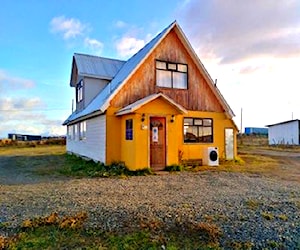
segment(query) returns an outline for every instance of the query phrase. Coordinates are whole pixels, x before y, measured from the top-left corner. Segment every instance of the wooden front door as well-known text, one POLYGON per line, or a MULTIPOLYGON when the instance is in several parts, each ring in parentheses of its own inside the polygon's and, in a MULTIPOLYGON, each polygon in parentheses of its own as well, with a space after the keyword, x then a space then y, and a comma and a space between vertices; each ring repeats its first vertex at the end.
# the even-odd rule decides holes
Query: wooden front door
POLYGON ((162 170, 165 168, 166 164, 166 119, 163 117, 151 117, 150 120, 150 165, 152 169, 156 171, 158 170, 162 170))

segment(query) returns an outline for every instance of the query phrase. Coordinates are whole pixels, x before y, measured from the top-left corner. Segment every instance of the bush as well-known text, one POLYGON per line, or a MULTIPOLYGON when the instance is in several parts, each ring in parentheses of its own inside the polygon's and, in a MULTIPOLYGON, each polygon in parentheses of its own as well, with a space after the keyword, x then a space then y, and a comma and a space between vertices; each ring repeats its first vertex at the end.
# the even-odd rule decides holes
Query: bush
POLYGON ((67 165, 64 169, 60 171, 60 173, 71 176, 77 176, 100 177, 123 176, 137 176, 153 174, 152 170, 149 168, 141 169, 143 170, 132 171, 127 168, 124 162, 116 161, 112 162, 111 164, 107 165, 101 162, 96 162, 92 160, 87 160, 77 156, 73 155, 67 155, 66 157, 67 161, 67 165))
POLYGON ((173 165, 166 166, 164 170, 167 171, 171 172, 182 171, 184 170, 184 167, 181 165, 175 164, 171 164, 173 165))

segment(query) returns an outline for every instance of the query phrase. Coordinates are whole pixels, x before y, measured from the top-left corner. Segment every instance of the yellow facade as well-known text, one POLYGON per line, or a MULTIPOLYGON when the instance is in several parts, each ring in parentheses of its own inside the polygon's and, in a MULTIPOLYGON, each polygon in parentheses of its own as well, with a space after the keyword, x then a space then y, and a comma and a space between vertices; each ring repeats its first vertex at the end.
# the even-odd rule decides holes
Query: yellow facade
MULTIPOLYGON (((107 145, 106 160, 108 164, 114 161, 123 161, 130 170, 137 170, 150 167, 150 117, 165 117, 166 121, 166 165, 178 164, 182 155, 182 160, 197 159, 202 159, 204 149, 211 146, 219 148, 219 154, 220 158, 225 158, 225 128, 233 128, 235 138, 237 130, 232 120, 227 118, 224 113, 189 111, 184 115, 175 107, 162 98, 158 98, 141 107, 129 114, 118 116, 114 113, 118 110, 114 108, 108 108, 107 113, 107 138, 106 147, 107 145), (209 118, 213 119, 213 143, 184 143, 183 132, 183 117, 204 118, 209 118), (133 119, 133 140, 126 140, 126 119, 133 119)), ((236 141, 234 138, 234 155, 236 158, 236 141)))

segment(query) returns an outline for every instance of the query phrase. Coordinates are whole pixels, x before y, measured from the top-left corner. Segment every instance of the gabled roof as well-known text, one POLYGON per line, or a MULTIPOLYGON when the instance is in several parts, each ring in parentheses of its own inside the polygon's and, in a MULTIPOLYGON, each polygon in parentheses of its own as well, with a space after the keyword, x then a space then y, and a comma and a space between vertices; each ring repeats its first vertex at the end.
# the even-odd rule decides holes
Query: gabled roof
MULTIPOLYGON (((72 68, 74 67, 74 64, 76 64, 78 72, 78 75, 85 76, 89 76, 95 78, 110 80, 114 79, 113 78, 124 64, 125 64, 126 61, 124 61, 95 56, 75 53, 73 57, 72 68)), ((71 74, 71 86, 75 86, 77 83, 73 81, 72 76, 71 74)))
POLYGON ((162 93, 157 93, 148 96, 137 101, 117 111, 116 114, 117 116, 127 114, 134 112, 140 108, 141 107, 154 100, 158 98, 162 98, 164 100, 176 109, 181 113, 187 113, 187 110, 167 96, 162 93))
POLYGON ((73 113, 64 123, 65 125, 84 116, 90 116, 94 114, 104 113, 108 107, 110 102, 126 82, 139 67, 147 58, 151 53, 158 45, 167 35, 170 31, 174 29, 179 38, 191 56, 198 68, 203 74, 210 88, 220 102, 228 117, 231 118, 235 115, 226 101, 223 97, 220 92, 216 87, 212 79, 208 73, 188 41, 183 32, 179 26, 176 21, 175 21, 166 28, 127 61, 123 65, 111 81, 91 102, 85 109, 77 113, 73 113))

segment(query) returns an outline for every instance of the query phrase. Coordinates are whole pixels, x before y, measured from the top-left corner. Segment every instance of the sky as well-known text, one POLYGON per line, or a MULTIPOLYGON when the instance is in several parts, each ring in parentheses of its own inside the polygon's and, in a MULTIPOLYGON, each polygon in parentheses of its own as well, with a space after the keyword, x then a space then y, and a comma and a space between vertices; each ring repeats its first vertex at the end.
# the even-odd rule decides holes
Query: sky
POLYGON ((74 88, 69 85, 70 80, 72 57, 74 53, 83 53, 124 60, 128 59, 155 36, 176 19, 196 53, 213 79, 217 79, 217 86, 236 115, 234 120, 239 129, 244 131, 244 127, 259 127, 293 119, 300 119, 300 0, 150 0, 117 0, 105 1, 91 0, 87 1, 71 0, 54 1, 50 0, 2 0, 0 11, 0 138, 6 138, 8 133, 16 133, 45 135, 64 135, 67 129, 60 124, 71 114, 72 100, 75 96, 74 88))

